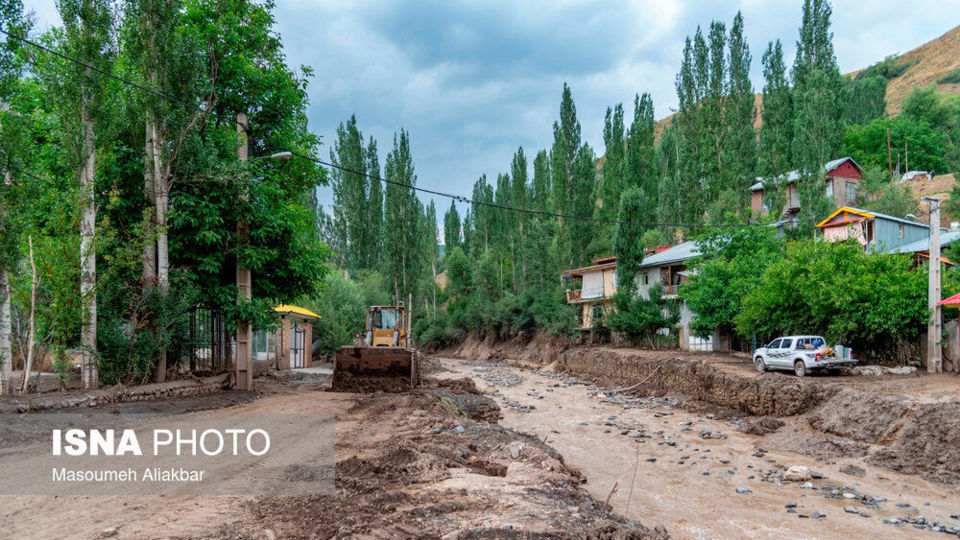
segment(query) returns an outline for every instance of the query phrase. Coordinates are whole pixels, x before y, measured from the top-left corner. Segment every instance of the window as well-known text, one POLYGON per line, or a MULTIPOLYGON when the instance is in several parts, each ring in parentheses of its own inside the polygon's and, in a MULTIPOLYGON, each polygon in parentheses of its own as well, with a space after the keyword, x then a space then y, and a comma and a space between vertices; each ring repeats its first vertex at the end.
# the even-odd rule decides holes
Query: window
POLYGON ((834 194, 834 190, 833 181, 832 179, 828 179, 826 183, 826 196, 830 198, 833 198, 834 194))
POLYGON ((778 349, 782 340, 778 339, 771 342, 768 346, 767 344, 767 348, 772 349, 778 349))
POLYGON ((845 185, 846 191, 846 196, 845 200, 846 204, 852 204, 856 203, 857 195, 857 185, 851 182, 847 182, 845 185))
POLYGON ((641 285, 645 286, 649 285, 649 273, 647 272, 642 272, 641 275, 641 285))
POLYGON ((899 224, 899 238, 902 239, 904 238, 905 234, 905 228, 904 224, 899 224))
POLYGON ((790 349, 792 345, 793 341, 792 339, 783 339, 781 344, 779 348, 782 349, 790 349))

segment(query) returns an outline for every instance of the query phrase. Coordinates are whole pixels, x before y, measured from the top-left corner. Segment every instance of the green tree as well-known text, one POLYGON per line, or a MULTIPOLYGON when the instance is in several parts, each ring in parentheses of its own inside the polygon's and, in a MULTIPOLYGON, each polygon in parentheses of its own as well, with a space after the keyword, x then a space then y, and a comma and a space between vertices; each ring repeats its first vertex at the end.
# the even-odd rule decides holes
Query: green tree
POLYGON ((455 201, 452 200, 450 208, 445 214, 444 219, 444 236, 445 256, 451 252, 455 248, 461 245, 461 223, 459 214, 457 210, 455 201))
POLYGON ((932 127, 926 121, 918 120, 906 115, 901 115, 897 117, 878 119, 865 126, 852 125, 848 128, 843 140, 845 153, 851 156, 862 166, 873 166, 886 169, 888 165, 887 140, 887 130, 889 130, 890 144, 893 149, 895 166, 905 159, 905 151, 909 150, 910 169, 919 170, 947 171, 949 165, 943 157, 949 152, 950 142, 946 134, 941 130, 932 127))
POLYGON ((612 240, 613 253, 617 258, 617 270, 616 274, 618 291, 630 292, 634 291, 635 279, 644 257, 644 247, 641 241, 643 231, 641 226, 631 223, 636 217, 645 204, 642 191, 635 186, 625 191, 622 197, 618 216, 618 222, 612 240))
POLYGON ((738 196, 740 208, 747 208, 748 187, 752 184, 756 171, 757 153, 756 136, 754 128, 754 105, 755 97, 749 73, 752 57, 744 35, 742 14, 738 12, 731 27, 728 43, 729 57, 728 95, 724 108, 724 131, 722 151, 723 172, 727 178, 725 189, 731 190, 738 196))
POLYGON ((803 15, 792 74, 794 87, 793 96, 794 109, 793 140, 791 150, 796 165, 803 176, 797 184, 802 212, 811 219, 824 214, 829 206, 822 183, 822 171, 825 163, 836 158, 842 147, 841 98, 842 81, 835 57, 830 26, 831 6, 827 0, 804 0, 803 15))
POLYGON ((701 236, 697 242, 701 255, 689 264, 693 270, 689 284, 683 287, 681 293, 690 310, 696 314, 691 323, 691 328, 698 337, 709 337, 717 330, 724 334, 734 334, 734 317, 742 311, 744 298, 759 285, 767 267, 782 257, 783 243, 776 235, 774 227, 756 226, 712 231, 701 236))

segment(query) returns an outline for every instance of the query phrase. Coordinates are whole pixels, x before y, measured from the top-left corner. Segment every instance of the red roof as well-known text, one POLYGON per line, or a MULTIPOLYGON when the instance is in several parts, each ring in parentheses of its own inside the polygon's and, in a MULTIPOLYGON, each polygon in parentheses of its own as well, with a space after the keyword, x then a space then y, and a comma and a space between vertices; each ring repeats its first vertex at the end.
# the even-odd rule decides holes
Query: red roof
POLYGON ((565 279, 569 277, 579 277, 580 274, 588 272, 592 272, 612 268, 616 268, 617 264, 615 261, 610 263, 600 264, 565 271, 562 275, 562 279, 565 279))
POLYGON ((960 307, 960 292, 943 300, 937 304, 940 305, 950 307, 960 307))

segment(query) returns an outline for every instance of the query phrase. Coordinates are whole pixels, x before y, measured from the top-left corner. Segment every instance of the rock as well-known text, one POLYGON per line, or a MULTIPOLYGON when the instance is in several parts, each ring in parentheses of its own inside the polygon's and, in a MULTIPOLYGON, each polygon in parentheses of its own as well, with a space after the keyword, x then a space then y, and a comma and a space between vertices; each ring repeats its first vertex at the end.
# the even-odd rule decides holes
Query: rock
POLYGON ((742 494, 747 494, 752 493, 752 490, 748 488, 744 487, 737 487, 735 492, 742 494))
POLYGON ((800 486, 802 487, 800 488, 807 489, 811 489, 814 487, 812 483, 810 482, 806 482, 800 486))
POLYGON ((812 479, 822 479, 826 478, 824 474, 819 472, 814 471, 810 471, 810 475, 812 479))
POLYGON ((263 533, 266 540, 276 540, 276 534, 273 530, 268 528, 269 529, 264 529, 263 533))
POLYGON ((819 519, 826 518, 826 514, 820 512, 816 512, 812 514, 809 516, 813 519, 819 519))
POLYGON ((849 506, 844 506, 843 509, 846 513, 855 514, 859 514, 859 510, 855 507, 849 506))
POLYGON ((911 374, 917 371, 917 368, 914 366, 902 366, 900 367, 890 368, 886 368, 886 372, 890 374, 898 375, 902 375, 911 374))
POLYGON ((796 508, 798 505, 798 503, 794 502, 792 502, 785 505, 785 508, 796 508))
POLYGON ((18 413, 26 413, 28 410, 27 404, 21 403, 17 405, 17 409, 18 413))
POLYGON ((108 538, 116 536, 119 530, 115 527, 109 527, 111 528, 106 528, 101 531, 100 538, 108 538))
POLYGON ((652 463, 656 462, 658 460, 655 458, 649 458, 645 461, 652 463))
POLYGON ((863 469, 854 465, 847 465, 840 469, 840 472, 853 476, 860 478, 866 477, 866 471, 863 469))
POLYGON ((899 524, 900 522, 900 520, 896 518, 891 518, 883 521, 886 524, 899 524))
POLYGON ((464 433, 465 429, 463 426, 459 425, 452 430, 455 432, 459 434, 464 433))
POLYGON ((518 459, 520 454, 520 446, 515 445, 511 445, 509 448, 510 453, 512 458, 514 459, 518 459))
POLYGON ((856 494, 849 492, 845 492, 841 495, 846 499, 855 499, 857 498, 856 494))
POLYGON ((795 465, 788 468, 783 477, 784 481, 799 482, 804 482, 810 479, 811 475, 809 470, 806 466, 795 465))

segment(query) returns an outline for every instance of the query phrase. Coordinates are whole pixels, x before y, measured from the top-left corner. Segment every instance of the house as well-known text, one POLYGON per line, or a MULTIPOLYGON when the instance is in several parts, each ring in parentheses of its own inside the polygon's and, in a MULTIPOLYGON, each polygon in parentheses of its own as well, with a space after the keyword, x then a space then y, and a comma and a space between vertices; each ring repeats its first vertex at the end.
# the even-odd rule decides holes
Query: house
MULTIPOLYGON (((659 289, 664 299, 677 299, 684 284, 689 282, 689 276, 693 274, 687 267, 687 261, 701 254, 696 241, 687 241, 645 257, 635 278, 638 293, 649 300, 652 290, 659 289)), ((716 334, 707 338, 700 338, 693 335, 690 325, 695 315, 681 298, 678 327, 679 333, 679 347, 683 350, 710 351, 730 349, 730 344, 728 338, 716 334)))
MULTIPOLYGON (((840 206, 857 204, 858 199, 858 192, 859 184, 864 178, 862 168, 850 157, 844 157, 826 163, 823 168, 823 172, 826 196, 831 198, 840 206)), ((796 182, 801 178, 800 172, 795 170, 784 174, 771 181, 783 186, 785 201, 782 215, 793 217, 800 211, 800 200, 796 182)), ((751 195, 751 209, 754 215, 767 214, 769 202, 766 198, 765 180, 758 177, 755 184, 750 187, 751 195)))
POLYGON ((313 323, 321 319, 319 315, 302 307, 291 305, 279 305, 273 309, 280 315, 280 326, 273 332, 257 332, 254 337, 254 358, 257 372, 265 371, 269 368, 284 370, 299 368, 312 367, 312 335, 313 323))
MULTIPOLYGON (((817 225, 823 236, 824 240, 832 242, 854 239, 863 245, 865 251, 884 253, 912 253, 918 263, 929 256, 929 243, 930 229, 928 224, 848 206, 842 206, 817 225)), ((940 235, 941 248, 960 238, 960 231, 951 231, 942 228, 940 235)))
POLYGON ((616 257, 611 256, 590 260, 594 265, 565 271, 561 275, 561 280, 567 284, 566 291, 567 304, 580 304, 580 328, 586 330, 592 328, 595 320, 606 316, 612 308, 612 298, 616 291, 616 257))

